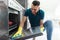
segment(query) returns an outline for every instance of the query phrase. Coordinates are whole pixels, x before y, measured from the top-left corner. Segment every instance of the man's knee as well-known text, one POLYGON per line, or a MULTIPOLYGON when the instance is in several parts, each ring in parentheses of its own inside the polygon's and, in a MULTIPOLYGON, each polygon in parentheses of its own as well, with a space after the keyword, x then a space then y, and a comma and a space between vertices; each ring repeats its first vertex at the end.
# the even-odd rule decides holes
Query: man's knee
POLYGON ((44 23, 44 27, 45 26, 51 27, 50 26, 52 27, 52 21, 48 20, 44 23))
POLYGON ((48 20, 44 23, 47 24, 52 24, 52 21, 48 20))

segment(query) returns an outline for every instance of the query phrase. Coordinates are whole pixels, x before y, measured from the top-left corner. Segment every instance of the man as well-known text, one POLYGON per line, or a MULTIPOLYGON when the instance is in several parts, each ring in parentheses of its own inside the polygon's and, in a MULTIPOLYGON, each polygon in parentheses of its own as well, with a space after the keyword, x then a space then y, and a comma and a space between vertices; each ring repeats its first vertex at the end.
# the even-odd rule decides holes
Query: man
POLYGON ((22 30, 25 22, 28 16, 32 29, 33 28, 35 27, 38 28, 37 26, 41 26, 39 27, 42 32, 44 29, 44 27, 47 31, 47 40, 51 40, 52 30, 52 22, 51 21, 47 21, 43 24, 44 15, 44 11, 41 10, 39 6, 40 4, 40 2, 38 1, 33 1, 32 4, 31 8, 26 10, 23 18, 21 24, 20 22, 20 27, 19 27, 17 32, 16 33, 13 37, 17 37, 22 34, 22 30))

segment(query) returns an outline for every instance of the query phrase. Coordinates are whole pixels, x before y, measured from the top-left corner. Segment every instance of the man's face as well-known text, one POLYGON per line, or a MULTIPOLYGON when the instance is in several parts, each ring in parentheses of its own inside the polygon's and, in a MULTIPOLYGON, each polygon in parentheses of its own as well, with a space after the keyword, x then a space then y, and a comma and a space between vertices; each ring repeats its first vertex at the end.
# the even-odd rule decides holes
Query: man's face
POLYGON ((39 6, 34 6, 32 3, 31 10, 33 14, 34 12, 34 14, 39 10, 39 6))

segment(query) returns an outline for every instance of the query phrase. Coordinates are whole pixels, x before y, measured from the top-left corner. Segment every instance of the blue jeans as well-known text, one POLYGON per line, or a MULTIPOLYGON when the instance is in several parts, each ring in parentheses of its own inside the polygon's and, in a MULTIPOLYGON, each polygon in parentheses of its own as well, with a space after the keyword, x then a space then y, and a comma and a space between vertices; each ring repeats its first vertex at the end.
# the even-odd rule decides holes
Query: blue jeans
POLYGON ((44 28, 46 29, 47 35, 47 40, 51 40, 52 34, 53 27, 52 26, 52 22, 49 20, 47 20, 44 24, 44 28))

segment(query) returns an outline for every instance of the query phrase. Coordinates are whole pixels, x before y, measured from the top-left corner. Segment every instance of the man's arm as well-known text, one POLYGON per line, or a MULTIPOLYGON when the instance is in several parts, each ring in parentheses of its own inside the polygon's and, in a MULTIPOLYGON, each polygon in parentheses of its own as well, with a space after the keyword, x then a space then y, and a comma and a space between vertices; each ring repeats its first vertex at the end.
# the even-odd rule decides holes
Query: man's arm
POLYGON ((20 26, 23 27, 24 27, 24 24, 27 18, 26 16, 23 16, 21 23, 20 21, 20 26))
POLYGON ((44 31, 43 20, 40 20, 40 31, 43 32, 44 31))
POLYGON ((40 29, 42 33, 44 30, 43 22, 44 16, 44 11, 42 10, 40 10, 40 29))
POLYGON ((18 37, 20 36, 18 35, 22 35, 22 31, 24 26, 24 24, 26 20, 28 15, 27 16, 28 12, 26 10, 25 13, 21 21, 20 20, 20 24, 18 30, 13 36, 13 38, 18 37))
POLYGON ((40 20, 40 27, 43 27, 43 20, 40 20))
POLYGON ((23 16, 22 20, 19 26, 18 31, 13 35, 13 38, 18 37, 19 35, 22 35, 22 30, 23 30, 23 27, 27 17, 26 16, 23 16), (19 34, 19 35, 18 34, 19 34))
POLYGON ((26 20, 28 15, 28 11, 26 10, 21 22, 20 21, 20 26, 23 27, 24 27, 24 24, 26 20))

